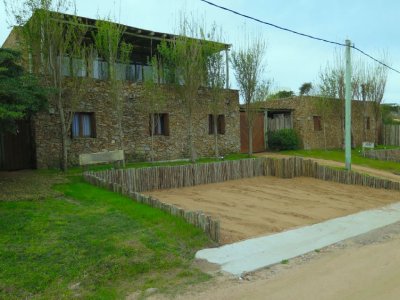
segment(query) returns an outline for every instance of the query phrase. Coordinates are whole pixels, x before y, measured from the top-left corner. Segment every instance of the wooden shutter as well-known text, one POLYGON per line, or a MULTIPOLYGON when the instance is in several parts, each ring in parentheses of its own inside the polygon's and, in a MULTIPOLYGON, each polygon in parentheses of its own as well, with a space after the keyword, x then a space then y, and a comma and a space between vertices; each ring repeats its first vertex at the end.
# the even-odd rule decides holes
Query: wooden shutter
POLYGON ((169 128, 169 114, 165 113, 164 116, 163 120, 164 122, 163 121, 164 129, 164 134, 165 136, 169 136, 170 135, 169 128))
POLYGON ((211 136, 214 132, 214 119, 212 114, 209 114, 208 117, 209 133, 211 136))
POLYGON ((225 134, 225 116, 223 115, 218 115, 218 133, 221 134, 225 134))
POLYGON ((149 128, 149 136, 152 136, 152 114, 149 114, 149 120, 148 124, 149 128))
POLYGON ((95 113, 91 113, 90 115, 91 129, 91 136, 92 138, 96 138, 97 137, 96 126, 96 122, 95 113))

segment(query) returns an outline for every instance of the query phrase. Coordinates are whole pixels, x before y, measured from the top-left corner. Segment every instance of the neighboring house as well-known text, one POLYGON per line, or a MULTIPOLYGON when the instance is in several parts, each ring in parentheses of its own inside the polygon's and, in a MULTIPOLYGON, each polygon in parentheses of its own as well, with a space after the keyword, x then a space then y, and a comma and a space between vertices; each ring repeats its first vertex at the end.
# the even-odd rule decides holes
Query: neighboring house
MULTIPOLYGON (((149 59, 157 52, 157 46, 163 40, 174 40, 174 35, 162 33, 131 27, 127 27, 125 33, 127 40, 134 45, 130 64, 120 65, 119 69, 123 69, 119 76, 124 82, 123 87, 123 93, 125 100, 123 114, 123 142, 127 160, 142 159, 149 159, 151 138, 149 127, 150 116, 140 109, 146 101, 142 83, 147 74, 151 73, 151 68, 148 64, 149 59)), ((113 109, 107 85, 106 62, 96 59, 93 63, 93 80, 91 85, 77 107, 70 113, 74 114, 72 125, 70 129, 71 133, 69 152, 69 165, 77 165, 79 154, 97 152, 118 149, 117 141, 118 135, 117 114, 113 109)), ((0 143, 8 152, 6 153, 0 149, 0 157, 14 156, 15 148, 24 147, 21 156, 35 156, 30 164, 26 164, 23 168, 38 167, 36 168, 59 167, 61 160, 60 118, 55 103, 49 103, 48 110, 40 113, 33 118, 30 129, 31 143, 27 147, 22 139, 19 147, 17 142, 11 145, 6 137, 0 138, 0 143)), ((167 99, 166 108, 155 115, 156 124, 154 140, 155 159, 159 160, 178 159, 188 156, 188 136, 186 118, 182 111, 180 100, 173 89, 164 84, 164 91, 167 99)), ((219 148, 221 154, 239 152, 240 148, 239 107, 239 96, 236 90, 226 89, 223 106, 218 119, 219 148)), ((199 90, 198 99, 200 108, 193 118, 194 130, 194 143, 199 156, 213 156, 214 142, 212 131, 212 120, 209 116, 210 112, 208 105, 210 94, 207 88, 199 90)), ((14 29, 2 47, 15 48, 19 45, 14 29)), ((96 24, 94 19, 81 18, 88 24, 96 24)), ((0 169, 16 169, 22 167, 5 167, 0 163, 0 169)), ((220 44, 225 51, 229 51, 229 44, 220 44)), ((90 76, 83 70, 81 76, 90 76)), ((64 74, 68 78, 68 67, 64 74)))
MULTIPOLYGON (((253 146, 254 152, 261 152, 268 149, 268 135, 274 131, 285 128, 292 128, 297 132, 301 140, 301 148, 306 149, 333 149, 342 148, 344 144, 344 105, 343 100, 333 99, 326 100, 322 103, 320 98, 316 97, 303 97, 305 96, 266 101, 262 104, 255 122, 253 133, 253 146)), ((379 128, 376 128, 379 123, 375 122, 376 116, 374 103, 352 100, 352 146, 361 146, 362 141, 377 142, 379 128)), ((248 135, 246 118, 244 109, 242 107, 241 112, 241 152, 247 152, 248 135)))

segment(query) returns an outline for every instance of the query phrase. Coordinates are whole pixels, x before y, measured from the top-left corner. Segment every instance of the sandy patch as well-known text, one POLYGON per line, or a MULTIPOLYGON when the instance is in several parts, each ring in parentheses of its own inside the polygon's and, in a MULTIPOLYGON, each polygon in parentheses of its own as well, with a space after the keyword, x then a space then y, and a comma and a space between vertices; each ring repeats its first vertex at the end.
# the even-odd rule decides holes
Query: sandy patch
POLYGON ((257 236, 275 233, 301 226, 317 223, 326 220, 355 213, 364 210, 383 206, 390 203, 400 201, 400 193, 396 191, 381 190, 363 187, 327 182, 309 178, 280 179, 275 177, 257 177, 248 179, 184 188, 150 192, 149 194, 163 201, 174 204, 186 209, 195 210, 201 210, 221 220, 221 233, 222 243, 229 243, 257 236))

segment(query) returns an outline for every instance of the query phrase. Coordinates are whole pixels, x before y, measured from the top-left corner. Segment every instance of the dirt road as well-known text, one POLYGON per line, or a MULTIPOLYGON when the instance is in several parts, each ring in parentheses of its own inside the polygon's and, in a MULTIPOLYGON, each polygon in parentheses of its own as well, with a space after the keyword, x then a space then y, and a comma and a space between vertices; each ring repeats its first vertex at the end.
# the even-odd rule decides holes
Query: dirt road
MULTIPOLYGON (((280 264, 245 276, 241 279, 229 277, 225 275, 218 275, 211 282, 190 288, 185 292, 179 295, 174 295, 172 299, 194 299, 227 300, 248 299, 289 300, 293 299, 300 300, 388 300, 397 300, 400 296, 400 223, 392 225, 363 235, 306 255, 293 259, 287 264, 280 264)), ((165 295, 157 295, 149 299, 166 299, 165 295)))
POLYGON ((221 220, 221 229, 222 243, 229 243, 252 237, 274 233, 301 226, 307 225, 373 208, 380 207, 390 203, 400 201, 400 193, 396 191, 381 190, 364 187, 340 184, 302 177, 291 179, 282 179, 274 177, 258 177, 253 178, 178 189, 154 191, 150 193, 154 197, 190 210, 201 210, 221 220))

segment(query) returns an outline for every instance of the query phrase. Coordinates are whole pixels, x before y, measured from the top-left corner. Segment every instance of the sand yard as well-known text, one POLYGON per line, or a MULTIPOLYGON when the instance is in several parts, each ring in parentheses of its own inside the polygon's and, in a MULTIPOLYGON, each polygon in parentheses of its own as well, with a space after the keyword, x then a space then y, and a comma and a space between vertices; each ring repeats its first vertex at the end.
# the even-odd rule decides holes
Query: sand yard
POLYGON ((274 177, 257 177, 255 178, 245 179, 178 189, 153 191, 148 193, 162 201, 177 205, 183 208, 193 210, 200 210, 221 220, 221 242, 225 244, 253 237, 282 231, 300 226, 317 223, 326 220, 358 212, 364 210, 383 206, 390 203, 400 201, 400 192, 349 185, 340 184, 302 177, 291 179, 282 179, 274 177))

